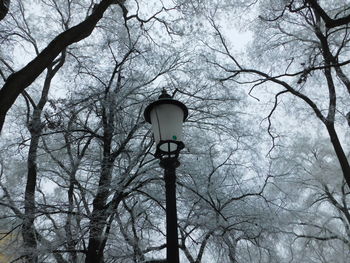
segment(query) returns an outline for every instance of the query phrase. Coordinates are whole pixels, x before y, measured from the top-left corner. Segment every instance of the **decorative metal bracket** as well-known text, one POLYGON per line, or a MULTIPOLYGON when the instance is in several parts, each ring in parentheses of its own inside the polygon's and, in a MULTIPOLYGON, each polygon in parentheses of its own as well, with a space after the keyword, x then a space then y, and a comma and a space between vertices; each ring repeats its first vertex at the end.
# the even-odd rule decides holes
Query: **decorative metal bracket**
POLYGON ((180 141, 168 140, 162 140, 157 144, 157 148, 155 153, 155 157, 161 159, 165 158, 170 157, 170 158, 175 157, 177 158, 180 152, 184 147, 184 143, 180 141), (170 145, 173 144, 177 145, 177 147, 175 150, 171 151, 170 150, 170 145), (164 144, 167 144, 167 151, 161 150, 160 146, 164 146, 164 144))

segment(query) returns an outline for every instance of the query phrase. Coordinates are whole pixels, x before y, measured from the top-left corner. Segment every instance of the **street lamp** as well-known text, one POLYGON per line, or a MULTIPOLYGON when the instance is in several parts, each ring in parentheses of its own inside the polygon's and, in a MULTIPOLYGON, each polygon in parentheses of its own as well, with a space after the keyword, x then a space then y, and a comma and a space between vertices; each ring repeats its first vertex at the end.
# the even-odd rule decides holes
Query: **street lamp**
POLYGON ((178 233, 177 222, 176 197, 176 169, 180 164, 178 157, 180 151, 184 148, 184 144, 182 141, 182 126, 188 115, 188 108, 182 103, 174 99, 163 89, 162 93, 157 100, 147 106, 144 112, 144 117, 147 122, 151 123, 154 137, 156 144, 156 150, 155 157, 160 159, 160 165, 164 170, 164 176, 166 192, 166 229, 167 251, 167 263, 179 263, 179 257, 178 233))

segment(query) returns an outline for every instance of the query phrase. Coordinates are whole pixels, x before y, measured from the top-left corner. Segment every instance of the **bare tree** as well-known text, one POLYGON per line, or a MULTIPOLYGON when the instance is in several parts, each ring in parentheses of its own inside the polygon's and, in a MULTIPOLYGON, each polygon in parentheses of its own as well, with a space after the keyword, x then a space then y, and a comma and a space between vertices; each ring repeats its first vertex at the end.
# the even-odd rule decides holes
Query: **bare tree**
POLYGON ((285 214, 285 219, 281 226, 281 235, 284 235, 283 239, 290 245, 285 258, 289 257, 291 262, 298 262, 302 260, 309 262, 315 261, 320 262, 327 262, 331 261, 345 263, 350 252, 349 241, 349 213, 348 209, 349 193, 347 185, 343 178, 339 178, 341 170, 330 145, 325 144, 323 139, 318 138, 317 140, 303 136, 300 141, 291 146, 291 151, 284 158, 277 161, 274 170, 289 170, 289 173, 279 178, 271 190, 277 192, 283 192, 293 201, 287 203, 284 208, 285 214))
POLYGON ((125 1, 103 0, 95 6, 91 14, 82 22, 66 30, 55 37, 46 48, 45 48, 29 63, 25 67, 9 76, 0 91, 0 130, 2 130, 6 115, 11 106, 12 106, 19 95, 52 63, 67 46, 80 41, 90 35, 101 18, 109 6, 113 4, 121 4, 125 1))
POLYGON ((212 15, 209 20, 214 32, 217 46, 208 45, 212 51, 217 52, 225 60, 219 61, 208 59, 208 62, 221 72, 215 78, 221 82, 232 82, 242 84, 251 85, 249 93, 254 97, 257 87, 270 84, 277 89, 271 111, 267 117, 268 123, 268 131, 272 138, 274 147, 277 137, 272 133, 271 118, 283 96, 290 95, 301 100, 313 111, 317 119, 322 122, 327 131, 347 184, 350 186, 350 164, 344 148, 346 144, 339 135, 336 127, 338 119, 342 122, 347 120, 348 113, 338 102, 345 96, 350 95, 349 82, 346 73, 349 61, 346 56, 348 49, 348 42, 349 18, 347 14, 347 7, 340 2, 336 5, 328 6, 326 11, 320 7, 317 1, 292 1, 285 3, 274 1, 261 1, 260 9, 264 14, 259 17, 256 32, 258 39, 255 50, 249 55, 253 58, 260 56, 263 64, 245 63, 231 52, 228 42, 212 15), (316 98, 314 92, 314 85, 321 85, 322 93, 316 98), (324 80, 315 83, 315 78, 324 80), (263 70, 270 64, 269 70, 263 70))

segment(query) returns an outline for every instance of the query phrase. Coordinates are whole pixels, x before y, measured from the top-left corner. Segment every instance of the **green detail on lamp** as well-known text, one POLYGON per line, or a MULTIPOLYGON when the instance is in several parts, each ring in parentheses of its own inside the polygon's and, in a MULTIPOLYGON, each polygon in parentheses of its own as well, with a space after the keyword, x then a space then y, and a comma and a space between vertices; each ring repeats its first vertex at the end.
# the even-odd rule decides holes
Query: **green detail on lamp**
POLYGON ((172 136, 173 140, 177 140, 177 136, 173 135, 175 136, 172 136))

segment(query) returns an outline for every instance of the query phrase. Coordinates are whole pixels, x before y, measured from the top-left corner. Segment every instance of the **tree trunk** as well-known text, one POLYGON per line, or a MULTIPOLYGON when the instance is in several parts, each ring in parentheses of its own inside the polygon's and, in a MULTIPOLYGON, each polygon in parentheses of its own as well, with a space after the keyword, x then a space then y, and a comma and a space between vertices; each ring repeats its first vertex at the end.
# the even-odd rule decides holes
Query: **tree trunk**
POLYGON ((93 202, 93 211, 91 215, 90 224, 90 231, 88 249, 85 262, 88 263, 100 263, 104 262, 103 257, 103 248, 102 246, 104 238, 103 237, 103 233, 106 223, 107 218, 106 203, 109 193, 110 184, 111 180, 111 171, 112 167, 109 165, 107 160, 104 160, 104 162, 102 165, 102 170, 99 185, 98 192, 93 202))
POLYGON ((25 258, 28 263, 33 263, 38 262, 37 241, 34 223, 36 210, 35 201, 35 196, 37 176, 37 154, 39 142, 42 133, 43 125, 41 121, 41 117, 42 111, 47 101, 52 79, 62 66, 65 60, 65 56, 63 53, 59 62, 53 70, 51 66, 47 68, 47 74, 44 83, 43 88, 39 102, 34 108, 31 120, 28 120, 28 128, 31 135, 31 139, 27 161, 27 180, 26 184, 24 205, 25 207, 25 213, 22 228, 22 234, 25 251, 25 258))
POLYGON ((34 263, 38 262, 37 249, 37 242, 34 225, 36 207, 35 209, 35 195, 37 172, 37 166, 36 162, 37 156, 37 150, 39 139, 41 134, 40 129, 37 128, 37 122, 32 122, 33 127, 31 130, 31 136, 32 136, 28 155, 27 164, 28 169, 27 178, 27 182, 25 192, 25 199, 24 204, 25 212, 25 216, 22 227, 22 231, 23 243, 25 250, 25 256, 26 262, 30 263, 34 263))
POLYGON ((337 134, 335 130, 334 123, 330 123, 326 125, 331 141, 332 144, 340 164, 343 174, 347 184, 350 189, 350 165, 345 153, 340 142, 337 134))

